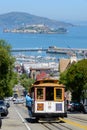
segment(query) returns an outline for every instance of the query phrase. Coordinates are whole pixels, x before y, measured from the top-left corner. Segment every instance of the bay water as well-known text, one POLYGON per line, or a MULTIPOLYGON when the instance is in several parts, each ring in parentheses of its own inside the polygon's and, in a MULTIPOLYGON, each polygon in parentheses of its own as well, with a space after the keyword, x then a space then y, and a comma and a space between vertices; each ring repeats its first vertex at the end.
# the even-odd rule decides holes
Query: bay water
POLYGON ((62 48, 71 48, 69 49, 76 48, 83 48, 81 49, 87 48, 87 26, 73 26, 75 27, 70 27, 66 30, 68 30, 68 32, 64 34, 37 34, 21 33, 4 33, 1 29, 0 32, 0 39, 3 39, 13 47, 11 48, 48 48, 50 46, 54 46, 62 48))

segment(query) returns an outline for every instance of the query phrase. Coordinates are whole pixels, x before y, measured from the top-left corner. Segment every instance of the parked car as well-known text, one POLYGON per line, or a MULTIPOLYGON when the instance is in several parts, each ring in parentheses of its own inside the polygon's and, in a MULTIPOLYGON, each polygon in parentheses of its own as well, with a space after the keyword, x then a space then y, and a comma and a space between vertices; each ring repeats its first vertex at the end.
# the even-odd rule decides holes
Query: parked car
POLYGON ((67 111, 74 111, 74 108, 72 102, 69 102, 67 106, 67 111))
POLYGON ((70 102, 68 105, 68 106, 67 110, 70 111, 77 111, 85 113, 85 108, 83 104, 78 102, 70 102))
POLYGON ((8 100, 4 100, 5 103, 8 109, 10 106, 10 102, 8 100))
POLYGON ((1 113, 0 114, 0 130, 2 125, 1 113))
POLYGON ((7 116, 8 114, 8 107, 5 101, 4 100, 0 100, 0 110, 1 116, 7 116))

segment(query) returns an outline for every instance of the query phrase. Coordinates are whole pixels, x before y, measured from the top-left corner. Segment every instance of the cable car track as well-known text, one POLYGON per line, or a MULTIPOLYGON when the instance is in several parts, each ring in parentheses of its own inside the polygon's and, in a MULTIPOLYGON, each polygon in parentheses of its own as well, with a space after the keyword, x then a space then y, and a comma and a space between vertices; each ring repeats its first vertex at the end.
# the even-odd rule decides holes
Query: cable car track
MULTIPOLYGON (((38 123, 36 122, 29 122, 31 121, 26 119, 29 119, 24 117, 26 117, 25 114, 27 112, 25 112, 23 107, 20 107, 18 104, 18 108, 16 105, 16 109, 17 107, 19 112, 20 111, 21 114, 25 120, 25 121, 29 127, 33 130, 35 130, 37 126, 38 130, 39 128, 43 130, 69 130, 80 129, 78 130, 82 129, 86 130, 87 128, 86 124, 87 120, 86 119, 80 119, 80 117, 77 117, 77 121, 75 116, 73 117, 72 115, 68 116, 68 120, 67 118, 60 118, 56 120, 48 119, 47 117, 47 120, 42 120, 40 119, 38 123), (84 124, 79 123, 81 122, 84 124)), ((83 114, 82 117, 83 118, 83 114)))
POLYGON ((54 130, 52 129, 59 130, 66 130, 64 129, 69 130, 73 130, 73 129, 66 126, 62 124, 55 122, 57 123, 51 123, 53 122, 47 123, 42 123, 44 122, 40 123, 46 128, 49 130, 54 130))
POLYGON ((87 120, 83 118, 82 119, 78 117, 69 116, 69 119, 74 119, 80 122, 87 123, 87 120))

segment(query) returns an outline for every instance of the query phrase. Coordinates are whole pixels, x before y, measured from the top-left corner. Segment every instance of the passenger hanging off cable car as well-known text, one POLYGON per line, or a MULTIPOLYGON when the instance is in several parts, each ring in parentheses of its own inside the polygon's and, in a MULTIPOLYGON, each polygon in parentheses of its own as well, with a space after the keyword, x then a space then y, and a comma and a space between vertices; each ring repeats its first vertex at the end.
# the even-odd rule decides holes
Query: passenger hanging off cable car
POLYGON ((29 116, 32 117, 32 104, 33 100, 30 96, 30 93, 27 93, 26 98, 26 106, 28 109, 29 116))

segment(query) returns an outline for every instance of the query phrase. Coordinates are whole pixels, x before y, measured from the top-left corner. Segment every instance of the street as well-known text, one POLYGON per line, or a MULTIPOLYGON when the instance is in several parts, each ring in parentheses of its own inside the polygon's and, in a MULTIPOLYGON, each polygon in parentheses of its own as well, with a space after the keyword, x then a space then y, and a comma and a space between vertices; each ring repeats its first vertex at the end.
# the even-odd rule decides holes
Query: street
POLYGON ((11 105, 9 109, 9 115, 8 113, 7 117, 2 117, 2 126, 1 130, 16 130, 14 129, 21 130, 37 130, 35 129, 40 130, 87 130, 87 114, 79 113, 70 113, 68 114, 68 118, 66 118, 54 121, 45 120, 45 121, 40 120, 38 123, 34 123, 34 122, 32 123, 30 122, 27 109, 24 104, 13 104, 13 102, 10 103, 11 105))

